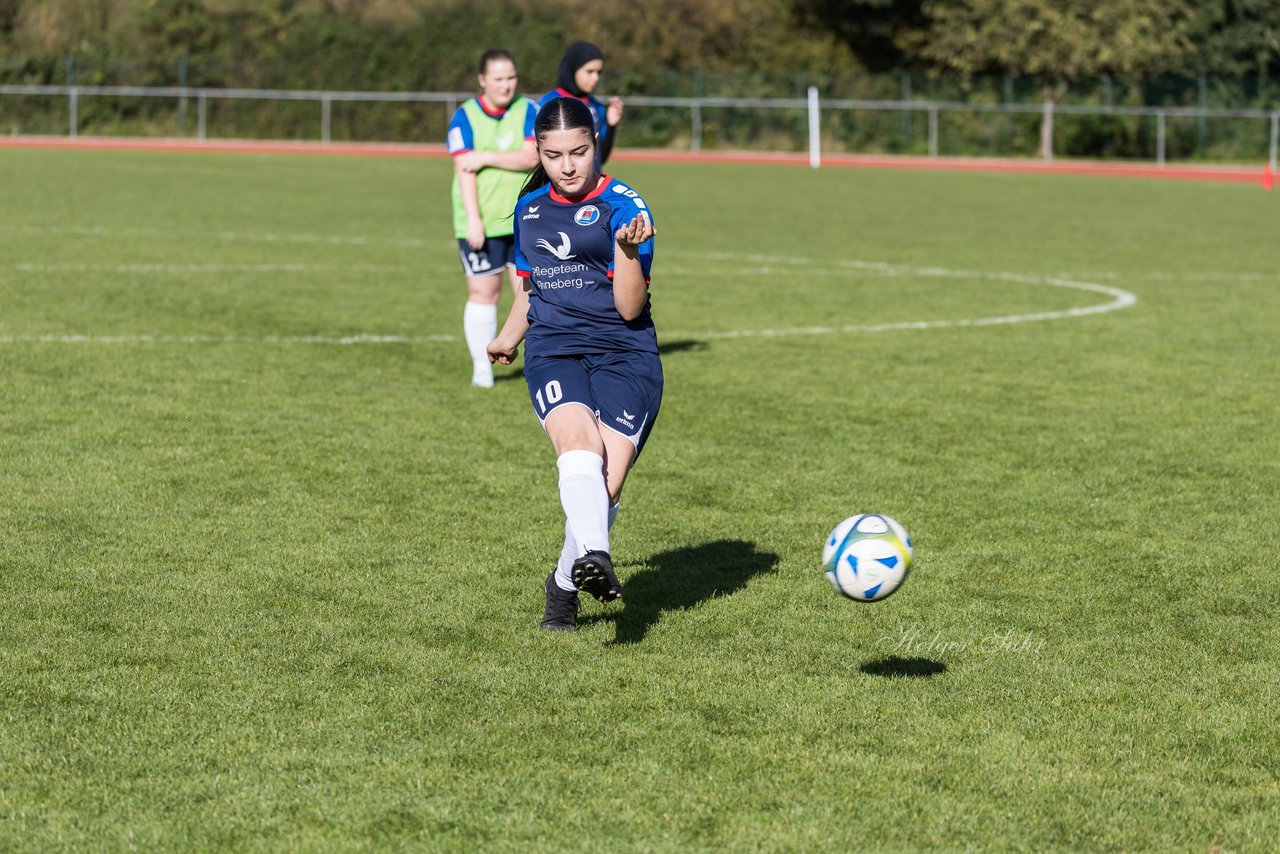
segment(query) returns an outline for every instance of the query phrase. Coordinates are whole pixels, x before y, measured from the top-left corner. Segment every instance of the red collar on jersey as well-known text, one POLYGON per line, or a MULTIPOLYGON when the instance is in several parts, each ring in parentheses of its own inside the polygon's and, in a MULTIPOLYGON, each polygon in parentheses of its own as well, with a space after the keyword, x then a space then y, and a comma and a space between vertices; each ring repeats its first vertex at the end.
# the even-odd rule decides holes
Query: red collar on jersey
POLYGON ((570 98, 577 99, 587 105, 593 97, 589 95, 578 96, 560 86, 555 90, 559 97, 570 98))
POLYGON ((550 188, 549 193, 552 200, 558 203, 567 204, 577 204, 599 196, 609 184, 611 180, 610 176, 606 175, 601 175, 601 179, 596 187, 588 193, 576 196, 564 196, 557 192, 553 183, 550 188))
POLYGON ((487 101, 484 95, 478 95, 476 99, 484 113, 492 118, 499 119, 503 117, 507 111, 507 108, 500 108, 492 107, 487 101))

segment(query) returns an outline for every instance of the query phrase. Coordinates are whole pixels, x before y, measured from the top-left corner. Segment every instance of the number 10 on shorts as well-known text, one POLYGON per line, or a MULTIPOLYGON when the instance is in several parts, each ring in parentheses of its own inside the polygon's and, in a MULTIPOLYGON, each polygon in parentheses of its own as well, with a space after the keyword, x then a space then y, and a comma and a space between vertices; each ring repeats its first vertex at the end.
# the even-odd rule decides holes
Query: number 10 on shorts
POLYGON ((546 414, 549 406, 554 406, 563 398, 563 394, 560 384, 557 380, 550 380, 543 388, 538 390, 535 394, 535 399, 542 415, 546 414))

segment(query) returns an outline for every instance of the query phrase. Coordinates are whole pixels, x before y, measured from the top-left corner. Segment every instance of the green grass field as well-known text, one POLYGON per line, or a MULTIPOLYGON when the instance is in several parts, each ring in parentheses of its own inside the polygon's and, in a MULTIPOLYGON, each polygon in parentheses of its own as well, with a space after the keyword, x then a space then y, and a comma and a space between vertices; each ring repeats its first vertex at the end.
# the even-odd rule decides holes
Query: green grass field
POLYGON ((438 160, 0 150, 0 850, 911 850, 1272 851, 1280 844, 1280 519, 1280 281, 1275 240, 1280 198, 1252 187, 1076 177, 976 175, 715 165, 613 164, 654 208, 660 231, 652 294, 668 381, 658 428, 629 482, 612 542, 627 594, 622 608, 585 603, 576 635, 539 633, 543 583, 563 532, 553 458, 514 367, 488 392, 472 389, 460 327, 463 287, 447 216, 448 163, 438 160), (845 515, 890 513, 914 535, 917 562, 904 589, 874 606, 839 599, 818 569, 824 535, 845 515), (1049 313, 1058 319, 975 324, 1049 313))

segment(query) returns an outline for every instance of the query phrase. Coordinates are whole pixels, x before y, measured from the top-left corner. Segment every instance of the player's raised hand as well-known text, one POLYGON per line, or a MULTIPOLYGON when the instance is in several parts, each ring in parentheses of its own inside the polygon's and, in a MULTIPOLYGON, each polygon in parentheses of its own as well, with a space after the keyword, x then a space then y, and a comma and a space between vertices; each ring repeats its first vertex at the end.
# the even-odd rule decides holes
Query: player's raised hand
POLYGON ((606 122, 609 127, 614 127, 618 125, 623 115, 624 106, 621 98, 615 96, 610 99, 609 105, 606 110, 606 122))
POLYGON ((629 247, 635 247, 654 236, 657 232, 646 213, 642 212, 637 214, 630 222, 619 228, 615 234, 615 238, 620 246, 629 247))

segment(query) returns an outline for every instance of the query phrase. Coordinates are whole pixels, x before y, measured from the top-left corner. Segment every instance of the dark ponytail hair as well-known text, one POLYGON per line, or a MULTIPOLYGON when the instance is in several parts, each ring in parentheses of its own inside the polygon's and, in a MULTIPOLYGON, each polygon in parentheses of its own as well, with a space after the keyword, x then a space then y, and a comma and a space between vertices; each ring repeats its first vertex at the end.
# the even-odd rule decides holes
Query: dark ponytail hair
POLYGON ((507 50, 502 48, 490 48, 483 53, 479 62, 479 73, 485 76, 489 64, 494 61, 505 60, 511 62, 514 68, 516 64, 514 56, 507 50))
MULTIPOLYGON (((565 130, 584 129, 589 133, 594 147, 596 130, 593 116, 589 108, 579 99, 560 97, 547 102, 540 109, 534 122, 534 135, 539 142, 546 133, 553 130, 565 130)), ((543 167, 540 156, 520 192, 521 197, 550 183, 550 179, 543 167)))

